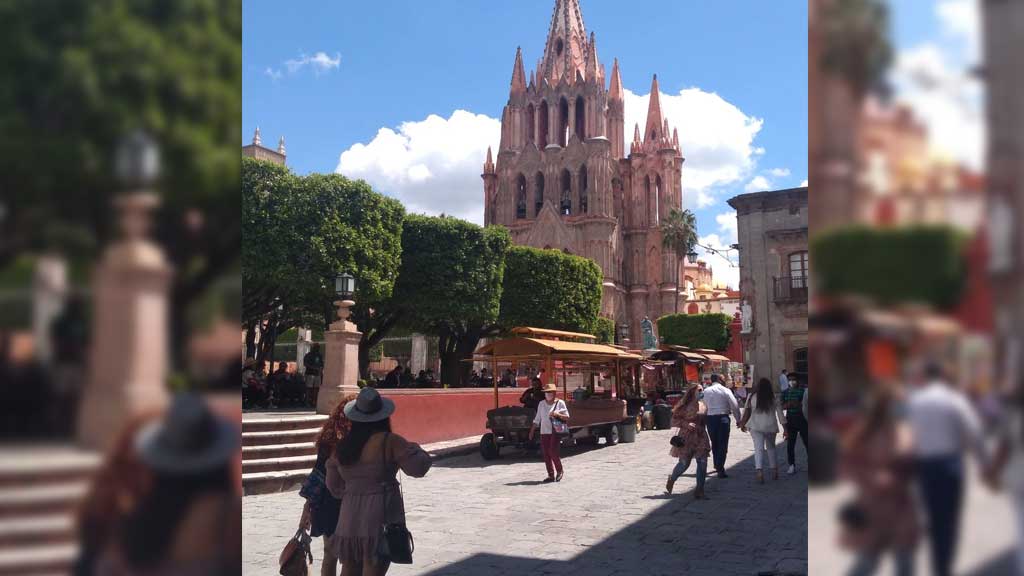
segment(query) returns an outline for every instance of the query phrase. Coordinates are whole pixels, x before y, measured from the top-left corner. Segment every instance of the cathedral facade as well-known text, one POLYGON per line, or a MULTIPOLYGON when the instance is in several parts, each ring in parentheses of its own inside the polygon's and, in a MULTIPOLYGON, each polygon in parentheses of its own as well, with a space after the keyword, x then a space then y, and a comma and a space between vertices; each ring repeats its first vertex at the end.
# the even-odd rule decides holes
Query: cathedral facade
POLYGON ((604 272, 602 315, 615 321, 619 338, 628 337, 634 347, 641 341, 640 321, 679 311, 680 257, 662 246, 660 222, 673 209, 682 210, 682 156, 677 133, 662 116, 656 74, 653 79, 645 127, 634 126, 628 157, 625 152, 623 91, 617 58, 607 82, 604 67, 598 59, 595 33, 587 36, 578 0, 556 0, 543 54, 532 72, 525 74, 521 50, 515 56, 508 102, 502 112, 501 137, 496 159, 489 148, 483 170, 486 225, 501 225, 509 228, 514 244, 556 249, 595 260, 604 272))

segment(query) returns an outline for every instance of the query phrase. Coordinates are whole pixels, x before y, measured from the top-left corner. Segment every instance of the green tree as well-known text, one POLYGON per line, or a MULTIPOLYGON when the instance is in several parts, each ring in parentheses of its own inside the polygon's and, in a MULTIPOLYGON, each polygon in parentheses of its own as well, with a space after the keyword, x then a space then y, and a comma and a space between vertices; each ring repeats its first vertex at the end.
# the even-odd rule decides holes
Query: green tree
POLYGON ((892 60, 892 48, 889 38, 889 19, 887 6, 879 0, 835 0, 826 6, 822 21, 822 34, 825 41, 821 64, 824 69, 835 73, 849 81, 856 94, 861 95, 869 90, 883 88, 885 73, 892 60))
MULTIPOLYGON (((698 242, 696 221, 693 213, 688 209, 681 211, 673 208, 661 223, 662 243, 663 248, 673 251, 676 255, 674 266, 675 272, 674 277, 678 279, 678 267, 679 261, 693 251, 698 242)), ((674 303, 676 313, 678 311, 678 294, 674 303)))
POLYGON ((663 344, 709 349, 720 351, 726 350, 731 340, 729 325, 732 319, 729 315, 717 313, 706 314, 674 314, 663 316, 657 320, 658 333, 663 344))
POLYGON ((390 298, 401 262, 401 237, 404 209, 398 201, 374 192, 366 182, 351 180, 336 174, 296 177, 284 168, 265 162, 245 158, 243 162, 243 217, 245 224, 243 259, 243 323, 249 330, 260 324, 272 340, 279 334, 298 325, 327 327, 335 318, 334 277, 341 272, 349 272, 355 277, 357 286, 353 318, 363 333, 360 345, 361 356, 368 358, 368 352, 397 320, 393 315, 378 314, 376 308, 390 298))
POLYGON ((500 324, 507 329, 519 326, 525 326, 591 333, 595 333, 601 303, 603 275, 598 265, 593 260, 563 253, 556 250, 544 250, 521 246, 516 246, 509 249, 506 261, 504 289, 502 294, 500 324))
POLYGON ((466 381, 471 365, 463 360, 470 359, 481 338, 495 334, 501 296, 506 252, 511 242, 507 230, 501 227, 482 227, 451 217, 432 217, 411 215, 406 218, 402 234, 402 254, 401 269, 390 305, 385 306, 393 313, 401 315, 403 324, 438 337, 442 382, 452 385, 466 381))
POLYGON ((940 309, 950 309, 958 303, 965 285, 966 267, 964 252, 966 237, 949 226, 918 226, 880 230, 857 226, 825 233, 812 242, 813 257, 812 276, 815 292, 827 295, 854 294, 868 297, 881 305, 905 303, 924 303, 940 309))
POLYGON ((615 325, 612 319, 604 317, 597 317, 595 334, 597 337, 597 342, 603 344, 615 344, 615 325))
POLYGON ((236 271, 240 251, 238 142, 241 113, 241 1, 96 0, 87 2, 0 2, 0 77, 7 79, 0 90, 0 203, 5 214, 0 225, 0 270, 22 253, 50 247, 91 262, 118 230, 111 200, 120 187, 113 177, 113 152, 122 136, 136 128, 146 129, 161 144, 163 169, 157 188, 163 200, 154 231, 176 269, 172 291, 172 340, 180 356, 186 341, 185 308, 201 297, 221 275, 236 271))

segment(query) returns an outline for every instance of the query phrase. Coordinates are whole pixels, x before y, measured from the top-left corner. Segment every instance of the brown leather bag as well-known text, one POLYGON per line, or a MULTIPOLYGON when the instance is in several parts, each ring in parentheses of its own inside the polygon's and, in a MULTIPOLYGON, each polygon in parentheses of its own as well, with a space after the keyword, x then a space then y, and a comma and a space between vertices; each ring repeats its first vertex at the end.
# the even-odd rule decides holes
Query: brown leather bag
POLYGON ((309 566, 313 560, 310 548, 311 538, 305 530, 300 528, 284 548, 279 558, 280 572, 281 576, 308 576, 309 566))

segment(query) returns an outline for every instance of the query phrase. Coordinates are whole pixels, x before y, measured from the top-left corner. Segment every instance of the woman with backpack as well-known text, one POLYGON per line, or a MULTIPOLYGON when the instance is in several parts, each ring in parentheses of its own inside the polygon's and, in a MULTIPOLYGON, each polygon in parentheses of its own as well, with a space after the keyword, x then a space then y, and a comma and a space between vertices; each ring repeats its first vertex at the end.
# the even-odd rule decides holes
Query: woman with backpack
POLYGON ((776 398, 773 390, 771 381, 767 378, 762 377, 758 383, 756 393, 749 397, 744 410, 744 414, 739 424, 740 429, 745 432, 749 430, 754 443, 754 457, 756 472, 756 479, 758 483, 764 483, 763 465, 766 453, 769 465, 772 471, 772 480, 778 480, 778 470, 775 440, 779 430, 779 422, 784 427, 786 422, 782 410, 781 405, 776 398))
POLYGON ((300 491, 300 495, 306 498, 300 521, 300 528, 309 531, 311 537, 324 536, 324 556, 321 568, 321 576, 336 576, 338 559, 332 552, 329 541, 336 528, 342 502, 333 496, 326 487, 326 463, 337 448, 348 436, 352 424, 344 413, 344 406, 356 396, 350 395, 342 398, 324 423, 315 443, 317 459, 309 478, 300 491))

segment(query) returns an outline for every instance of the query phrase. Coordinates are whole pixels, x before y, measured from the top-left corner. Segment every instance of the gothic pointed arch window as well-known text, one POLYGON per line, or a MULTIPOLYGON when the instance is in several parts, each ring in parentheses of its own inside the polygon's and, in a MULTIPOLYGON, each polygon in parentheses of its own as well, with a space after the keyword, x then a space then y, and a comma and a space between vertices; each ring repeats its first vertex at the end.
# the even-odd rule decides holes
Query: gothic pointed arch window
POLYGON ((575 135, 582 141, 584 141, 586 137, 586 125, 585 102, 582 96, 577 96, 575 103, 575 135))
POLYGON ((584 214, 588 213, 588 174, 586 165, 584 163, 581 167, 579 172, 578 183, 580 199, 579 201, 580 207, 580 213, 584 214))
POLYGON ((526 141, 535 143, 535 123, 536 115, 534 107, 532 103, 530 103, 527 108, 526 137, 526 141))
POLYGON ((560 179, 560 209, 559 211, 561 215, 570 215, 572 212, 571 189, 571 174, 567 169, 563 169, 560 179))
POLYGON ((520 173, 516 179, 516 191, 515 195, 516 201, 516 219, 526 219, 526 179, 524 175, 520 173))
POLYGON ((654 210, 653 211, 653 224, 658 225, 660 221, 660 204, 662 196, 661 192, 662 188, 662 183, 660 175, 656 175, 654 196, 652 200, 654 210))
POLYGON ((538 147, 542 149, 548 145, 548 140, 549 107, 546 100, 542 100, 538 110, 540 116, 539 120, 538 147))
POLYGON ((643 203, 645 210, 645 214, 649 222, 651 219, 650 217, 652 208, 650 204, 651 192, 651 182, 649 176, 644 176, 644 196, 643 203))
POLYGON ((569 106, 567 100, 563 97, 559 100, 558 121, 558 126, 557 141, 560 147, 565 147, 567 144, 569 125, 569 106))
POLYGON ((542 172, 538 171, 535 176, 535 199, 534 197, 535 210, 534 215, 538 216, 543 207, 545 182, 544 176, 542 172))

